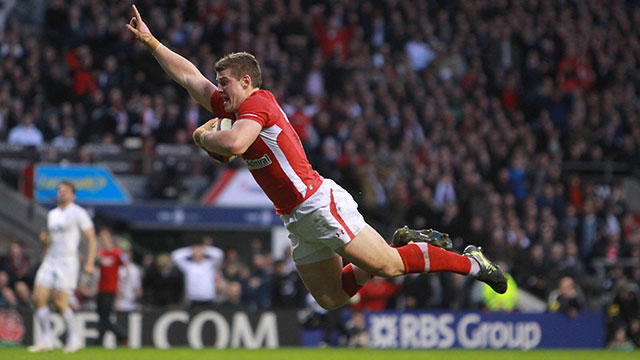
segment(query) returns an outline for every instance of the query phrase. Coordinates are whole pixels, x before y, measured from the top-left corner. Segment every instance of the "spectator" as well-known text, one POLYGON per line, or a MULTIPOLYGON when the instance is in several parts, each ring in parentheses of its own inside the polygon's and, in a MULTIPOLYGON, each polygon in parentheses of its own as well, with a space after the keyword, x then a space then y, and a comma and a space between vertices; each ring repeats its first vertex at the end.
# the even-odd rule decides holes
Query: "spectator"
POLYGON ((572 277, 562 277, 559 282, 557 289, 550 293, 548 303, 548 307, 551 312, 560 312, 568 316, 573 319, 577 318, 580 311, 586 308, 585 300, 581 291, 575 283, 572 277))
POLYGON ((13 292, 9 286, 9 277, 7 273, 3 271, 0 271, 0 307, 10 307, 14 302, 14 296, 13 292))
POLYGON ((21 281, 17 281, 14 286, 16 299, 17 301, 16 306, 17 310, 22 311, 32 311, 33 309, 32 296, 31 291, 29 287, 25 282, 21 281))
POLYGON ((374 277, 360 290, 358 300, 352 307, 354 311, 373 311, 371 312, 386 310, 389 299, 401 289, 401 284, 390 280, 378 277, 374 277))
POLYGON ((272 300, 272 306, 277 307, 301 307, 304 302, 304 297, 306 294, 302 283, 296 272, 288 268, 286 263, 283 260, 274 262, 274 277, 272 285, 272 292, 271 296, 272 300))
POLYGON ((157 308, 163 308, 174 309, 178 307, 182 300, 184 292, 184 277, 182 273, 173 263, 169 254, 163 253, 156 256, 155 261, 145 274, 143 281, 143 295, 144 303, 157 308))
POLYGON ((213 306, 216 295, 215 280, 221 264, 224 258, 224 254, 222 250, 213 246, 206 246, 200 243, 189 247, 185 247, 174 250, 171 254, 171 259, 181 270, 184 274, 185 294, 190 309, 209 308, 213 306))
POLYGON ((9 277, 9 283, 13 286, 16 282, 21 281, 29 285, 33 284, 32 274, 33 270, 29 262, 28 258, 24 255, 23 246, 20 242, 14 242, 10 244, 9 255, 5 260, 2 269, 6 272, 9 277))
POLYGON ((627 281, 626 279, 622 279, 615 290, 615 294, 611 302, 608 306, 609 328, 610 334, 615 334, 618 328, 622 328, 631 335, 635 333, 636 338, 637 336, 637 329, 632 329, 632 324, 634 320, 640 319, 640 297, 638 291, 638 285, 627 281))
POLYGON ((98 233, 101 247, 97 251, 100 267, 100 279, 98 287, 97 302, 97 311, 99 316, 98 333, 98 344, 103 344, 104 335, 108 329, 113 332, 119 342, 125 343, 127 339, 126 333, 110 320, 111 315, 115 301, 116 294, 118 287, 119 269, 126 266, 129 260, 125 253, 122 250, 115 246, 111 231, 104 226, 98 233))
POLYGON ((121 241, 119 246, 125 253, 129 261, 123 266, 119 267, 118 278, 119 287, 116 294, 115 307, 117 311, 130 312, 139 310, 139 301, 143 295, 142 284, 142 274, 140 268, 132 261, 133 257, 132 256, 131 245, 125 241, 121 241))
POLYGON ((21 123, 10 130, 8 138, 8 144, 30 146, 40 146, 43 142, 43 137, 42 133, 35 125, 34 115, 30 112, 26 112, 23 117, 21 123))

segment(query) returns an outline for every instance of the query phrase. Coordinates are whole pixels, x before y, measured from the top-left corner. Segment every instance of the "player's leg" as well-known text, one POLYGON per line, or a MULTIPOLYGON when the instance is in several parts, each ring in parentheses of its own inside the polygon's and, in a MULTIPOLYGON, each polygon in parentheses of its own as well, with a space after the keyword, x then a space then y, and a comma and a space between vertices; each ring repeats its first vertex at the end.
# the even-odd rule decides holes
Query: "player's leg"
POLYGON ((506 292, 507 286, 507 281, 502 271, 482 254, 481 250, 472 245, 467 246, 462 255, 446 250, 434 245, 430 242, 417 242, 396 248, 390 248, 378 233, 368 225, 361 233, 344 246, 336 250, 343 257, 376 276, 390 277, 397 276, 400 270, 404 274, 415 273, 438 272, 446 271, 469 276, 486 283, 495 291, 502 294, 506 292), (400 269, 394 251, 401 258, 402 264, 400 269), (385 266, 378 263, 387 262, 385 266))
POLYGON ((53 349, 52 327, 50 317, 50 310, 47 303, 51 293, 51 288, 39 284, 36 279, 36 283, 34 287, 33 298, 36 308, 35 313, 38 323, 40 329, 38 338, 34 338, 34 345, 27 349, 31 352, 35 352, 48 351, 53 349))
POLYGON ((70 298, 76 289, 79 275, 79 262, 75 259, 65 262, 65 266, 58 269, 59 273, 58 279, 60 280, 55 289, 53 295, 55 303, 59 311, 63 315, 67 328, 67 343, 65 348, 65 352, 74 352, 81 348, 81 342, 80 335, 78 331, 78 326, 74 311, 69 305, 70 298))
POLYGON ((69 300, 72 293, 68 290, 55 289, 53 295, 54 301, 59 311, 63 315, 67 328, 67 343, 65 347, 65 352, 74 352, 81 348, 76 317, 74 312, 69 305, 69 300))
MULTIPOLYGON (((125 332, 113 322, 111 320, 111 315, 113 308, 115 300, 115 293, 103 293, 104 297, 103 304, 104 308, 102 309, 103 313, 99 315, 101 322, 104 316, 104 325, 106 326, 105 330, 111 330, 114 334, 119 342, 123 342, 128 338, 125 332)), ((103 334, 100 338, 100 343, 102 343, 103 334)))
POLYGON ((352 297, 342 289, 342 271, 343 267, 342 260, 339 256, 335 255, 330 258, 307 264, 301 265, 296 265, 299 274, 305 286, 320 306, 326 309, 334 309, 343 305, 352 297))
POLYGON ((35 306, 35 313, 39 327, 39 336, 34 337, 34 345, 27 349, 31 352, 35 352, 48 351, 53 349, 53 341, 52 326, 50 316, 50 311, 48 303, 55 280, 55 275, 52 267, 50 263, 46 261, 41 264, 36 274, 33 295, 33 299, 35 306))
POLYGON ((447 271, 468 275, 474 266, 469 257, 451 252, 425 242, 414 243, 397 248, 390 247, 387 243, 374 229, 367 225, 361 232, 348 243, 336 251, 346 259, 375 276, 392 277, 412 273, 417 273, 447 271))
POLYGON ((105 293, 99 292, 97 295, 97 306, 96 310, 98 314, 99 318, 98 327, 98 345, 102 346, 103 342, 104 335, 108 329, 109 315, 107 308, 107 302, 108 300, 105 293))
POLYGON ((419 251, 421 247, 427 248, 432 247, 445 253, 431 256, 447 257, 444 269, 438 262, 438 271, 448 270, 464 274, 469 274, 470 262, 467 257, 446 251, 425 243, 417 245, 411 244, 416 248, 398 249, 390 247, 384 239, 371 227, 367 225, 350 241, 335 251, 351 263, 343 267, 342 258, 336 256, 313 263, 302 265, 297 265, 298 271, 306 287, 320 305, 326 309, 332 309, 342 306, 374 276, 391 277, 399 276, 407 273, 405 262, 413 264, 410 272, 420 273, 430 271, 425 265, 425 255, 419 251), (422 260, 422 265, 414 265, 422 260))

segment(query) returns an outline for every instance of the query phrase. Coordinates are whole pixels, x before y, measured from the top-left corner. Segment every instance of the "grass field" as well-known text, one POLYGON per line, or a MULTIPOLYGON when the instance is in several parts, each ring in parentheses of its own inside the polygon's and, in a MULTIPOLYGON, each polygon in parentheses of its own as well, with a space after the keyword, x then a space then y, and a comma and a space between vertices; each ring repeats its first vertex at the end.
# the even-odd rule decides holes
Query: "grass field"
POLYGON ((534 359, 547 360, 577 360, 640 359, 640 351, 626 352, 618 352, 603 350, 582 351, 574 350, 538 350, 526 351, 504 350, 392 350, 317 348, 289 348, 252 350, 240 349, 227 349, 223 350, 211 349, 196 350, 187 348, 174 348, 166 350, 161 350, 152 348, 107 350, 100 348, 87 348, 73 354, 66 354, 59 350, 46 353, 31 354, 27 352, 26 348, 0 348, 0 359, 6 360, 39 359, 54 360, 58 359, 123 360, 137 359, 146 360, 197 360, 201 359, 230 360, 299 360, 416 360, 420 359, 439 360, 526 360, 534 359))

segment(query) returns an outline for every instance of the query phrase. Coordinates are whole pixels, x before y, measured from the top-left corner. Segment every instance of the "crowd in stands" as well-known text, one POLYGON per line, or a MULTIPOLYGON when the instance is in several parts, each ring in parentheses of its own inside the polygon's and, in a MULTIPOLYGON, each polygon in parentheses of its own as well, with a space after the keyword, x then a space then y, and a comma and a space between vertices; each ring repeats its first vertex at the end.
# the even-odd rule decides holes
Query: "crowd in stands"
MULTIPOLYGON (((458 252, 468 243, 483 246, 490 258, 499 260, 520 287, 551 303, 550 308, 573 314, 574 309, 609 307, 613 328, 638 334, 638 290, 640 267, 622 265, 640 263, 640 217, 629 210, 621 180, 640 171, 640 70, 640 7, 635 1, 557 1, 523 0, 469 1, 385 0, 357 2, 346 0, 325 1, 289 0, 257 1, 184 0, 166 1, 142 0, 135 3, 157 39, 192 61, 210 79, 215 80, 214 61, 230 51, 252 51, 262 64, 264 87, 274 92, 300 136, 312 163, 321 174, 335 179, 355 197, 368 221, 386 235, 405 223, 414 228, 431 227, 451 234, 458 252)), ((134 137, 151 146, 160 143, 189 144, 191 131, 209 116, 166 76, 150 54, 127 33, 124 27, 132 15, 129 1, 52 0, 39 31, 9 18, 0 50, 0 140, 12 144, 82 149, 89 143, 121 144, 134 137)), ((419 275, 396 281, 374 281, 364 293, 385 298, 376 307, 432 307, 456 309, 477 306, 465 280, 454 275, 419 275)), ((229 249, 222 271, 227 289, 225 303, 258 308, 263 306, 264 278, 273 284, 291 279, 290 263, 271 264, 267 253, 243 262, 229 249)), ((166 253, 144 261, 145 279, 180 284, 180 278, 166 253)), ((176 293, 145 287, 142 298, 153 292, 150 300, 178 304, 176 293)), ((17 282, 0 274, 0 283, 10 281, 18 299, 17 282)), ((192 168, 181 167, 186 177, 192 168)))

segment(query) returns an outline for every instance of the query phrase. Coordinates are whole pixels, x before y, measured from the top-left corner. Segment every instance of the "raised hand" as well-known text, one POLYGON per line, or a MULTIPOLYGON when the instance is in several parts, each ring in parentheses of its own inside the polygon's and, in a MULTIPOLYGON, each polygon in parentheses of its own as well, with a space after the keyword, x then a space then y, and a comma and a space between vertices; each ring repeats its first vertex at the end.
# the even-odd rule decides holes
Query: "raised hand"
POLYGON ((131 5, 134 11, 134 17, 132 17, 129 23, 124 26, 134 35, 137 40, 148 47, 152 52, 159 46, 159 42, 152 34, 147 26, 143 21, 138 10, 135 5, 131 5))

